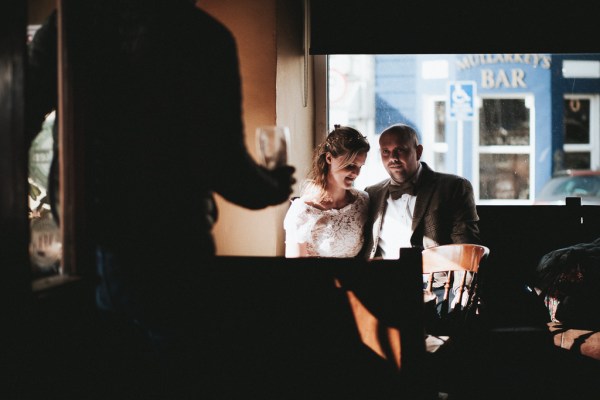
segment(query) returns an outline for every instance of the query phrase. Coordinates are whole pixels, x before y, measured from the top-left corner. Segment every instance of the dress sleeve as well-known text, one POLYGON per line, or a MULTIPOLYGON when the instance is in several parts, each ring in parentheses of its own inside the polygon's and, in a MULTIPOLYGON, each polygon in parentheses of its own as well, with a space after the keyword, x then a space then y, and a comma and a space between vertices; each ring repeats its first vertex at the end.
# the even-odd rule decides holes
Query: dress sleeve
POLYGON ((361 224, 365 222, 367 218, 369 203, 369 195, 366 191, 358 190, 357 191, 357 211, 361 216, 361 224))
POLYGON ((284 220, 284 228, 286 232, 286 238, 297 243, 306 243, 309 239, 314 222, 310 217, 307 211, 307 207, 302 199, 295 199, 288 210, 284 220))

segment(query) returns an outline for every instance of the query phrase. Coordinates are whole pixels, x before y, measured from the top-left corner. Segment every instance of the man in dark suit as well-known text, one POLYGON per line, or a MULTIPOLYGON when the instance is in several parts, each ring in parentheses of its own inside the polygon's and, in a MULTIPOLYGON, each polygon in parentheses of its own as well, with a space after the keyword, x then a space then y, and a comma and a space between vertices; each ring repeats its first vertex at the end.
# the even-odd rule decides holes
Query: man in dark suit
MULTIPOLYGON (((399 249, 403 247, 413 247, 424 248, 453 243, 480 243, 477 214, 472 185, 467 179, 454 175, 435 172, 425 163, 420 161, 423 149, 415 129, 405 124, 396 124, 385 129, 381 134, 379 140, 381 160, 391 178, 365 188, 370 197, 369 216, 365 230, 366 238, 363 253, 366 258, 380 258, 393 259, 399 257, 399 249)), ((442 287, 445 282, 444 278, 434 281, 434 288, 442 287)))

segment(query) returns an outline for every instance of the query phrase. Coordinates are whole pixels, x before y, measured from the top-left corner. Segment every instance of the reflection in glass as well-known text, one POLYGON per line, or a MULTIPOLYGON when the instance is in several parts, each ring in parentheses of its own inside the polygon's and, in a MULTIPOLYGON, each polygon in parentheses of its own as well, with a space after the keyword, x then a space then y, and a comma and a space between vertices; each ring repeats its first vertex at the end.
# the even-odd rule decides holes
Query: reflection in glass
POLYGON ((592 169, 593 160, 592 155, 595 147, 591 136, 592 128, 592 97, 585 95, 571 95, 563 101, 564 150, 562 169, 592 169))
POLYGON ((564 157, 564 165, 565 169, 590 169, 591 164, 590 153, 588 152, 565 152, 564 157))
POLYGON ((564 121, 565 131, 564 144, 588 144, 590 141, 590 101, 586 99, 573 98, 564 100, 564 121))
POLYGON ((556 180, 556 184, 547 188, 547 193, 542 193, 547 195, 564 197, 573 196, 578 196, 582 197, 591 196, 598 196, 600 193, 600 176, 577 176, 573 177, 568 177, 556 180))
POLYGON ((526 200, 530 198, 529 183, 530 179, 529 174, 529 154, 480 154, 480 180, 479 184, 480 194, 480 199, 513 199, 526 200))
POLYGON ((529 145, 530 138, 529 125, 530 118, 528 109, 525 105, 525 99, 484 99, 482 108, 480 112, 480 145, 529 145))
POLYGON ((435 142, 446 142, 446 101, 437 101, 434 103, 435 111, 435 142))
POLYGON ((435 153, 434 154, 434 160, 436 171, 441 172, 447 173, 449 171, 448 170, 446 166, 446 153, 437 152, 435 153))

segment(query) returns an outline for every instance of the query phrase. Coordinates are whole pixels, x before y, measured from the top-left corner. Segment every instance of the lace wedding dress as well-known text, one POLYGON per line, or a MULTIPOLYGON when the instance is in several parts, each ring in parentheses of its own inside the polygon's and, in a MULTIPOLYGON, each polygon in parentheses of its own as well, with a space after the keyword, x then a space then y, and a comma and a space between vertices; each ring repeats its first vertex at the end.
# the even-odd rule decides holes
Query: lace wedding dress
POLYGON ((299 243, 307 243, 308 257, 355 257, 361 249, 364 241, 363 230, 367 217, 369 195, 363 191, 355 189, 350 189, 355 198, 353 202, 340 209, 322 210, 307 204, 305 199, 301 197, 293 201, 285 217, 284 224, 287 239, 299 243))

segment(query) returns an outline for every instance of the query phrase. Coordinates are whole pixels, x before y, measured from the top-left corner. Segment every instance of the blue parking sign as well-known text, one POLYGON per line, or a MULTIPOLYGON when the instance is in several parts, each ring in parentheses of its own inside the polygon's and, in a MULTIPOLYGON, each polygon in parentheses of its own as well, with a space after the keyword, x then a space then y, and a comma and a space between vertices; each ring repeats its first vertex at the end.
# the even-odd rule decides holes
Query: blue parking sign
POLYGON ((474 117, 475 107, 476 85, 476 81, 451 81, 448 85, 448 120, 472 120, 474 117))

